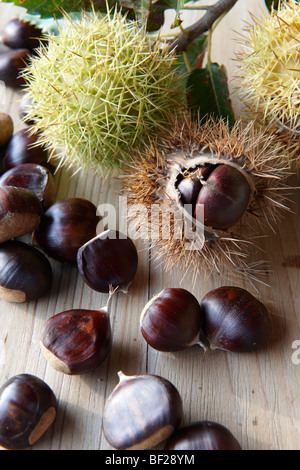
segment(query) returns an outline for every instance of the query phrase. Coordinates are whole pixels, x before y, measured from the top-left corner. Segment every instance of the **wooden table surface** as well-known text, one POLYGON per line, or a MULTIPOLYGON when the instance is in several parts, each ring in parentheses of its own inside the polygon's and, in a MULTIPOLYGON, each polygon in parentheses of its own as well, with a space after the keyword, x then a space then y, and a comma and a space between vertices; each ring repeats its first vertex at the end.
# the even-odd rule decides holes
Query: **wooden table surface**
MULTIPOLYGON (((101 432, 102 414, 105 400, 118 382, 117 372, 122 371, 127 375, 146 373, 158 374, 170 380, 178 389, 183 399, 184 423, 205 419, 216 421, 228 427, 240 442, 244 450, 300 450, 300 365, 296 347, 300 348, 300 193, 295 191, 293 211, 276 228, 276 232, 261 240, 260 245, 265 250, 264 259, 270 262, 272 273, 264 280, 268 285, 259 284, 255 286, 246 280, 234 284, 247 289, 265 303, 273 317, 276 341, 262 351, 248 354, 227 353, 222 351, 206 353, 198 346, 173 355, 159 353, 147 346, 139 331, 139 316, 148 299, 165 287, 181 287, 191 290, 199 301, 210 289, 234 283, 230 277, 217 275, 206 281, 199 281, 192 289, 189 277, 182 280, 180 271, 165 272, 154 262, 149 260, 149 252, 142 240, 135 240, 139 253, 138 272, 127 295, 119 294, 113 297, 111 319, 113 335, 113 347, 110 356, 98 370, 82 376, 66 376, 52 369, 40 352, 39 337, 44 321, 56 313, 72 308, 98 308, 106 303, 107 295, 94 292, 84 284, 75 267, 51 260, 54 276, 53 284, 50 293, 39 301, 17 304, 0 301, 0 384, 12 376, 24 372, 36 375, 47 382, 58 398, 59 406, 56 421, 33 449, 52 450, 78 450, 111 449, 101 432)), ((233 60, 235 51, 239 48, 236 31, 243 29, 246 21, 251 21, 248 10, 259 16, 265 10, 263 0, 239 0, 214 33, 213 60, 226 65, 230 80, 230 88, 234 88, 237 63, 233 60)), ((65 169, 56 175, 56 200, 75 195, 89 199, 96 205, 106 202, 118 204, 118 184, 113 180, 104 182, 89 171, 72 176, 65 169)), ((10 113, 15 123, 15 132, 22 127, 18 112, 18 95, 1 85, 1 109, 10 113)), ((20 9, 3 3, 0 7, 0 29, 20 9)), ((238 95, 232 97, 237 115, 242 110, 238 95)))

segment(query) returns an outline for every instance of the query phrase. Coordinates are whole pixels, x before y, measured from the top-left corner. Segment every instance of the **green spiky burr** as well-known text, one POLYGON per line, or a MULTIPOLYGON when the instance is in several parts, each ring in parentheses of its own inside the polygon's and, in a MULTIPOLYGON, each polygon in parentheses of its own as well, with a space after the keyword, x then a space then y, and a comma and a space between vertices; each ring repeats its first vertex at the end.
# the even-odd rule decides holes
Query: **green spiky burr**
POLYGON ((76 169, 91 167, 102 172, 118 167, 130 156, 130 148, 142 146, 147 133, 155 134, 168 123, 169 117, 180 105, 180 91, 181 81, 175 70, 175 56, 170 54, 159 42, 150 41, 137 21, 128 21, 120 12, 115 11, 103 16, 93 13, 83 13, 79 21, 75 21, 66 15, 59 36, 47 35, 48 47, 41 47, 38 55, 34 57, 25 72, 27 83, 25 91, 30 93, 32 97, 31 103, 27 108, 27 119, 33 119, 32 131, 40 133, 40 141, 59 159, 61 164, 76 169))
POLYGON ((300 0, 279 1, 278 10, 273 9, 261 19, 253 17, 253 21, 247 28, 242 40, 243 48, 238 56, 240 69, 241 86, 245 91, 245 100, 254 116, 262 123, 270 123, 295 135, 300 133, 300 19, 300 0))

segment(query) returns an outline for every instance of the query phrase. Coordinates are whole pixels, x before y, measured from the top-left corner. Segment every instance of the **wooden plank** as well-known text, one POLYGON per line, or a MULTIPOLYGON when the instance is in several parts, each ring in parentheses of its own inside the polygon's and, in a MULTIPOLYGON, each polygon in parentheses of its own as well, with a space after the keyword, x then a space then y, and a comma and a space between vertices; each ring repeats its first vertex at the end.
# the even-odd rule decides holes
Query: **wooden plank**
MULTIPOLYGON (((117 294, 112 303, 111 319, 113 334, 113 348, 110 357, 97 371, 83 376, 65 376, 53 370, 46 362, 40 351, 39 344, 40 331, 46 319, 56 313, 73 307, 96 308, 105 305, 108 296, 93 291, 84 284, 75 267, 52 261, 54 280, 50 293, 38 302, 17 304, 0 301, 0 361, 1 383, 17 373, 27 372, 39 376, 51 386, 59 401, 58 415, 55 424, 33 448, 42 450, 111 449, 101 432, 102 414, 105 401, 118 381, 117 373, 120 369, 127 375, 149 372, 164 376, 174 383, 182 395, 184 407, 184 423, 202 419, 218 421, 228 427, 238 439, 245 450, 275 449, 279 450, 300 449, 300 394, 299 389, 300 365, 292 362, 293 343, 300 340, 299 314, 300 288, 299 259, 300 197, 298 193, 294 195, 294 214, 290 214, 267 239, 262 239, 259 243, 274 271, 265 279, 271 287, 260 285, 255 289, 250 281, 239 281, 238 285, 247 289, 266 303, 274 319, 274 344, 260 352, 241 355, 219 351, 205 353, 198 345, 174 355, 159 353, 146 346, 139 330, 139 316, 147 300, 163 288, 180 286, 192 291, 199 301, 210 289, 235 282, 228 276, 199 280, 193 288, 190 275, 183 279, 179 271, 164 272, 160 266, 149 258, 149 252, 141 239, 136 241, 139 252, 139 268, 128 294, 117 294)), ((263 0, 239 1, 214 32, 213 60, 226 65, 229 75, 231 91, 235 89, 237 64, 233 59, 238 46, 235 38, 250 19, 249 10, 258 16, 265 11, 263 0)), ((111 179, 104 182, 89 171, 72 176, 64 169, 56 176, 57 190, 56 199, 74 195, 87 198, 97 205, 108 202, 118 206, 119 183, 111 179)), ((17 95, 2 87, 6 103, 2 107, 13 116, 16 131, 22 127, 18 114, 17 95)), ((14 6, 1 4, 0 29, 9 19, 14 17, 18 9, 14 6)), ((242 114, 243 108, 238 95, 233 95, 233 101, 237 114, 242 114)), ((185 14, 185 21, 195 21, 194 13, 185 14)))

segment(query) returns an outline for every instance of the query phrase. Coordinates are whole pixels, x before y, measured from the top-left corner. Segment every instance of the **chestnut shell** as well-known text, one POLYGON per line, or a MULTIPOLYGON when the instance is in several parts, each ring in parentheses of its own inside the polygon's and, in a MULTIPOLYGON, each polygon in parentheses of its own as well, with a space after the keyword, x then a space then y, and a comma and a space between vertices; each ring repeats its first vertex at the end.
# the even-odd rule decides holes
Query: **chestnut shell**
POLYGON ((17 302, 21 302, 33 300, 40 298, 47 293, 51 286, 53 274, 51 265, 48 260, 39 250, 32 246, 20 241, 14 240, 0 244, 0 297, 8 301, 17 302))
POLYGON ((25 48, 31 51, 40 46, 40 39, 43 34, 41 29, 36 27, 35 25, 17 18, 14 18, 5 24, 5 25, 1 32, 1 41, 8 47, 14 49, 25 48))
POLYGON ((49 427, 53 422, 56 416, 57 402, 55 395, 49 386, 39 378, 29 374, 19 374, 9 379, 0 389, 0 445, 7 449, 24 449, 33 445, 49 427))
POLYGON ((73 197, 69 197, 58 201, 53 204, 44 212, 39 225, 33 233, 33 238, 43 251, 51 258, 64 262, 76 263, 77 252, 79 248, 96 235, 96 230, 100 217, 96 215, 97 209, 93 203, 83 198, 73 197))
POLYGON ((249 292, 244 289, 233 286, 224 286, 213 290, 205 295, 200 304, 203 315, 203 332, 209 342, 212 349, 222 349, 235 352, 248 352, 257 350, 261 347, 269 340, 271 331, 271 322, 269 314, 265 306, 249 292))
POLYGON ((24 85, 26 84, 25 78, 21 76, 21 72, 26 66, 28 62, 29 58, 29 52, 26 48, 22 48, 8 51, 0 54, 0 80, 4 82, 7 87, 18 90, 24 85))
POLYGON ((242 450, 240 444, 230 431, 225 427, 218 423, 210 421, 198 421, 185 426, 176 431, 167 441, 165 445, 165 450, 234 450, 242 450))

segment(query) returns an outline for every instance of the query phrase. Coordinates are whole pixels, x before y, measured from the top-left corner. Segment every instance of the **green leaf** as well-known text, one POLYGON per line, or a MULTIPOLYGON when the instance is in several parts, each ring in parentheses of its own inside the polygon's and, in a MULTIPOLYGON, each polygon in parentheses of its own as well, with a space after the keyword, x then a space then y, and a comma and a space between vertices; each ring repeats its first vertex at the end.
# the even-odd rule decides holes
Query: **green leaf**
POLYGON ((274 10, 278 10, 279 2, 281 0, 265 0, 266 5, 270 12, 271 11, 273 7, 274 10))
MULTIPOLYGON (((190 68, 192 69, 196 68, 196 64, 198 59, 203 52, 206 46, 207 37, 207 33, 204 33, 199 36, 192 42, 188 46, 187 50, 185 51, 188 61, 190 68)), ((176 68, 180 74, 187 74, 188 70, 186 62, 184 58, 184 54, 182 51, 178 56, 176 60, 176 68)))
POLYGON ((207 119, 210 115, 216 118, 220 117, 229 122, 230 127, 233 126, 235 119, 230 98, 228 87, 227 72, 225 66, 220 66, 216 63, 212 63, 203 68, 197 68, 192 71, 187 80, 187 101, 193 117, 200 120, 207 119))

